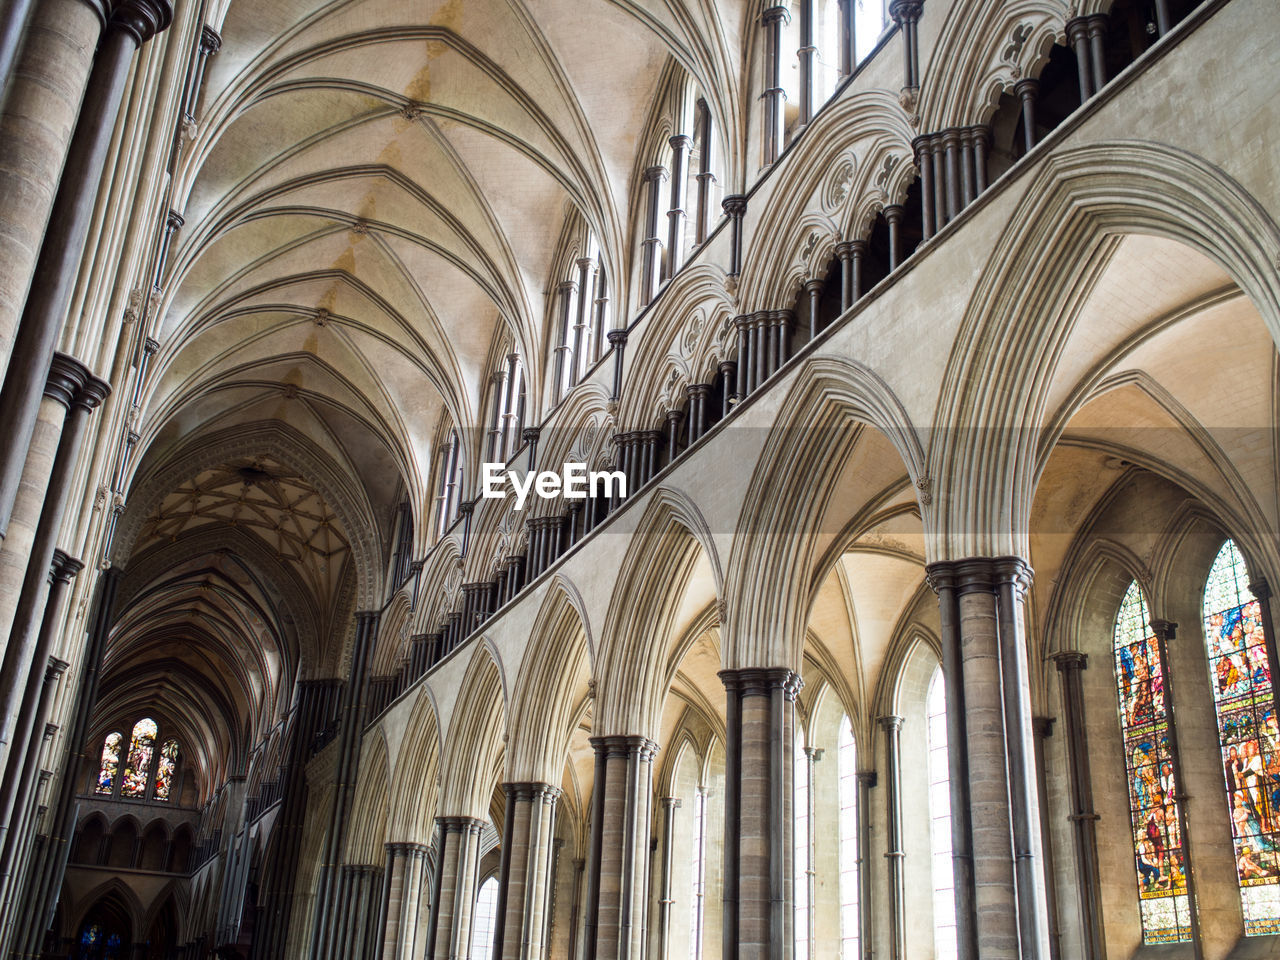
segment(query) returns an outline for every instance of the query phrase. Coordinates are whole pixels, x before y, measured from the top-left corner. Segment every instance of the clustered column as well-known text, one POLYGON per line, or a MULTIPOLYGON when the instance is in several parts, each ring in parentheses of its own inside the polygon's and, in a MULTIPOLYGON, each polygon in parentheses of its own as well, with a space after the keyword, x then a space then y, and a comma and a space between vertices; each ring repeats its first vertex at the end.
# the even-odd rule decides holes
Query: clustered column
POLYGON ((497 925, 495 932, 495 960, 539 960, 546 955, 551 893, 553 886, 555 812, 560 790, 545 783, 526 782, 505 784, 507 802, 500 873, 497 925))
POLYGON ((420 931, 423 900, 427 882, 428 847, 415 843, 388 843, 385 873, 387 878, 381 960, 413 960, 421 955, 417 945, 421 936, 420 931))
POLYGON ((650 841, 652 762, 659 746, 644 736, 604 736, 590 739, 595 753, 595 779, 592 793, 591 834, 587 865, 587 885, 584 960, 643 960, 645 945, 650 841))
POLYGON ((1039 807, 1036 801, 1028 672, 1022 626, 1021 597, 1030 581, 1031 570, 1018 558, 974 558, 930 564, 929 577, 939 597, 946 682, 958 931, 961 957, 976 957, 979 942, 984 959, 1047 956, 1039 807))
POLYGON ((747 959, 787 957, 794 938, 794 911, 788 907, 794 902, 794 844, 790 841, 793 821, 795 720, 794 704, 802 683, 799 676, 789 669, 780 667, 727 670, 719 673, 726 688, 726 748, 723 922, 724 956, 747 959))
POLYGON ((470 956, 471 930, 478 883, 479 851, 480 836, 487 823, 476 818, 461 816, 437 817, 439 864, 433 896, 433 906, 428 932, 426 957, 436 960, 459 960, 470 956))
POLYGON ((1070 819, 1076 858, 1084 960, 1105 960, 1105 951, 1102 936, 1102 908, 1096 828, 1099 817, 1094 809, 1091 780, 1090 757, 1081 673, 1087 668, 1088 655, 1077 651, 1065 651, 1052 656, 1060 677, 1064 729, 1067 754, 1071 808, 1070 819))

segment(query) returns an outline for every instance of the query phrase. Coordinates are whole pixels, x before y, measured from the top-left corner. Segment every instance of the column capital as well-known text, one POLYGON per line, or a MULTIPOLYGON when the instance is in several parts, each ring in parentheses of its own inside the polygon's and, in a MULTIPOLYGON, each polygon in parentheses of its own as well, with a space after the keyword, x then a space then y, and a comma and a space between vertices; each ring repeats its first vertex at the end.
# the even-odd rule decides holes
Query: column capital
POLYGON ((894 224, 901 221, 905 213, 905 207, 901 204, 888 204, 883 207, 883 213, 886 220, 889 224, 894 224))
POLYGON ((177 210, 170 210, 167 215, 166 220, 166 228, 171 232, 179 229, 186 223, 183 217, 177 210))
POLYGON ((1077 672, 1087 669, 1088 661, 1088 655, 1083 652, 1074 650, 1069 650, 1051 654, 1049 658, 1060 673, 1077 672))
POLYGON ((812 278, 805 281, 803 288, 806 293, 821 293, 825 286, 825 281, 820 278, 812 278))
POLYGON ((1174 621, 1158 618, 1154 618, 1150 621, 1149 625, 1154 635, 1159 639, 1167 641, 1175 640, 1178 623, 1174 621))
POLYGON ((75 358, 63 353, 55 353, 51 362, 46 381, 44 395, 59 402, 69 408, 92 374, 84 364, 75 358))
POLYGON ((682 798, 670 796, 666 796, 659 799, 664 809, 669 811, 674 809, 678 809, 682 807, 682 798))
POLYGON ((1039 89, 1039 82, 1037 78, 1024 77, 1015 83, 1013 89, 1014 94, 1023 100, 1033 99, 1037 96, 1039 89))
POLYGON ((643 180, 648 183, 655 182, 661 182, 667 178, 667 169, 663 166, 658 164, 647 167, 643 174, 643 180))
POLYGON ((789 7, 782 5, 776 5, 766 8, 763 12, 761 16, 762 21, 766 26, 776 22, 780 21, 784 24, 789 24, 791 20, 791 16, 789 7))
POLYGON ((869 789, 874 788, 878 785, 878 772, 874 770, 866 770, 856 772, 856 779, 861 785, 865 786, 869 789))
POLYGON ((522 430, 521 436, 524 443, 536 443, 540 436, 540 428, 536 427, 527 427, 522 430))
POLYGON ((465 816, 438 816, 435 821, 446 833, 461 833, 478 834, 488 825, 486 821, 477 818, 465 816))
POLYGON ((806 759, 815 763, 821 761, 825 752, 824 749, 807 746, 802 749, 806 759))
POLYGON ((923 0, 891 0, 888 6, 888 12, 890 16, 896 23, 917 22, 922 14, 923 0))
POLYGON ((749 668, 722 670, 718 674, 728 691, 737 692, 744 696, 767 696, 775 689, 781 689, 785 697, 791 701, 795 700, 803 686, 803 681, 799 674, 785 667, 772 667, 770 668, 749 668))
POLYGON ((588 270, 593 266, 595 262, 593 258, 585 256, 578 258, 575 262, 576 266, 581 270, 588 270))
POLYGON ((1033 574, 1032 567, 1019 557, 1007 556, 1003 557, 974 557, 956 560, 936 561, 926 566, 926 578, 936 593, 944 589, 956 589, 960 595, 981 592, 994 593, 998 587, 1011 582, 1020 593, 1025 592, 1031 581, 1033 574))
POLYGON ((628 331, 624 328, 617 328, 607 332, 606 337, 611 346, 617 347, 626 343, 628 338, 628 331))
POLYGON ((51 576, 56 581, 68 582, 82 570, 84 565, 81 561, 71 556, 60 548, 55 548, 51 565, 51 576))
POLYGON ((55 681, 63 675, 70 665, 67 661, 61 659, 54 656, 50 656, 47 663, 45 677, 46 681, 55 681))
POLYGON ((1041 716, 1034 716, 1032 719, 1032 727, 1037 737, 1041 739, 1047 739, 1051 737, 1053 732, 1053 728, 1056 722, 1057 717, 1041 716))
POLYGON ((557 286, 557 291, 562 294, 572 293, 572 292, 576 291, 577 285, 575 281, 571 280, 563 280, 557 286))
POLYGON ((721 206, 725 214, 735 218, 744 215, 747 207, 747 196, 740 194, 732 194, 722 198, 721 206))
POLYGON ((88 412, 97 408, 112 392, 111 385, 103 379, 90 375, 86 381, 77 392, 72 401, 72 406, 78 407, 88 412))
POLYGON ((145 44, 150 38, 168 28, 172 21, 173 13, 173 6, 170 0, 123 0, 114 4, 107 26, 107 30, 118 29, 130 35, 138 46, 145 44))
POLYGON ((589 741, 596 753, 614 757, 636 755, 642 760, 650 762, 661 748, 654 740, 638 735, 592 736, 589 741))
POLYGON ((544 800, 555 803, 563 793, 560 789, 544 782, 534 781, 527 782, 510 782, 502 784, 505 792, 515 801, 523 801, 544 800))
POLYGON ((896 715, 885 715, 877 718, 877 722, 885 732, 897 733, 901 730, 904 722, 904 718, 896 715))

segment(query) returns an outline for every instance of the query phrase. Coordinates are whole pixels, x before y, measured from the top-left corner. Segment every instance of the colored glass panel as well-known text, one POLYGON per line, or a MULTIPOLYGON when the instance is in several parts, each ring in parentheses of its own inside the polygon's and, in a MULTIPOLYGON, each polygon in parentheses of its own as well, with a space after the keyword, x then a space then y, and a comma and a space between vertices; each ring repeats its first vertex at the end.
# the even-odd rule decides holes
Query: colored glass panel
POLYGON ((1260 606, 1248 588, 1248 576, 1243 557, 1233 542, 1227 540, 1216 559, 1206 583, 1204 598, 1205 633, 1211 688, 1213 692, 1238 880, 1240 886, 1246 935, 1280 934, 1280 734, 1260 606))
POLYGON ((169 799, 179 748, 176 740, 169 740, 162 746, 157 767, 156 780, 154 796, 156 800, 165 801, 169 799))
POLYGON ((136 723, 133 729, 129 753, 122 780, 121 796, 137 798, 145 796, 156 734, 158 729, 154 721, 148 718, 144 718, 136 723))
POLYGON ((1190 940, 1190 908, 1187 892, 1172 759, 1168 739, 1168 718, 1163 685, 1163 665, 1157 639, 1149 633, 1149 615, 1136 581, 1129 584, 1116 619, 1113 636, 1120 722, 1125 755, 1141 922, 1145 944, 1169 943, 1190 940))
POLYGON ((101 755, 100 768, 95 789, 96 794, 110 795, 113 791, 119 763, 119 756, 120 748, 123 738, 119 732, 114 732, 106 735, 101 755))

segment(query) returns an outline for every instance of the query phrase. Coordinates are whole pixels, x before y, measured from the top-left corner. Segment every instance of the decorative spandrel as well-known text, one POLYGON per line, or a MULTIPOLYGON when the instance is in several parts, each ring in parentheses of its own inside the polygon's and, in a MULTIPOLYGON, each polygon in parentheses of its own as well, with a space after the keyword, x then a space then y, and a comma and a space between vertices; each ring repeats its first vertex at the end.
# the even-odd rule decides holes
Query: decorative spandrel
POLYGON ((1156 638, 1149 633, 1149 615, 1136 581, 1129 584, 1116 619, 1113 636, 1120 721, 1126 764, 1141 922, 1145 944, 1170 943, 1190 940, 1191 927, 1173 761, 1168 738, 1168 718, 1164 687, 1164 666, 1156 638))
POLYGON ((133 729, 128 757, 122 780, 121 795, 125 797, 140 798, 145 796, 151 766, 155 737, 158 730, 156 723, 147 717, 136 723, 133 729))
POLYGON ((119 755, 123 737, 119 732, 112 732, 105 737, 100 762, 100 767, 94 792, 101 795, 109 795, 113 792, 119 763, 119 755))
POLYGON ((1280 735, 1260 603, 1248 589, 1248 575, 1243 558, 1233 541, 1225 542, 1209 573, 1204 594, 1204 619, 1210 681, 1215 707, 1234 851, 1246 935, 1280 934, 1280 735))

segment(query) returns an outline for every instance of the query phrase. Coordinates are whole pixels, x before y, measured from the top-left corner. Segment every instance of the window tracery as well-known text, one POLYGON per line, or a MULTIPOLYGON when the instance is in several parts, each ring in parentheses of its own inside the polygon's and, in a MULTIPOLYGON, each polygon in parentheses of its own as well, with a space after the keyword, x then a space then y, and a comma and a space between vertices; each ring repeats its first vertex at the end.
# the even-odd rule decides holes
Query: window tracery
POLYGON ((136 722, 132 729, 123 771, 120 770, 120 753, 125 739, 120 732, 111 732, 104 737, 99 769, 94 787, 94 795, 110 797, 116 795, 130 799, 151 799, 166 802, 170 799, 180 751, 179 741, 171 738, 165 741, 157 753, 156 748, 159 726, 151 717, 144 717, 136 722))
POLYGON ((1120 721, 1126 768, 1143 940, 1149 944, 1187 941, 1192 934, 1172 755, 1168 735, 1168 716, 1163 684, 1164 668, 1160 645, 1149 627, 1150 618, 1137 581, 1131 581, 1114 622, 1113 641, 1120 721))
POLYGON ((1233 852, 1239 885, 1246 936, 1280 933, 1280 735, 1260 603, 1249 588, 1246 562, 1235 543, 1227 539, 1217 556, 1204 586, 1203 611, 1208 663, 1233 841, 1233 852))

